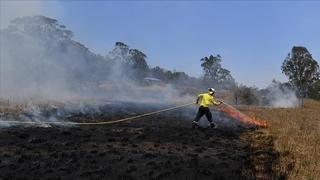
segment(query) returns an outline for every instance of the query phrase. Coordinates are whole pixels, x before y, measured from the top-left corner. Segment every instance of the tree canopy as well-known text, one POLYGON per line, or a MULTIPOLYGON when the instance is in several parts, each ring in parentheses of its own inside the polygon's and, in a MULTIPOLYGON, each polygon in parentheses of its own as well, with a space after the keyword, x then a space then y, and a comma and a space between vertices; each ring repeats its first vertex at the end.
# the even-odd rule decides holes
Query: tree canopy
MULTIPOLYGON (((294 46, 291 51, 285 59, 283 63, 281 68, 283 73, 287 76, 288 76, 289 80, 293 85, 297 87, 301 100, 306 96, 308 90, 311 86, 319 77, 319 66, 317 62, 312 56, 307 49, 308 48, 302 47, 294 46)), ((303 101, 302 100, 301 105, 303 105, 303 101)))
POLYGON ((234 78, 231 76, 230 71, 222 67, 221 63, 222 61, 222 59, 220 55, 215 56, 211 55, 209 57, 205 57, 200 60, 201 62, 201 67, 203 68, 204 76, 203 76, 205 83, 211 86, 214 86, 222 88, 227 88, 234 85, 235 83, 234 78))

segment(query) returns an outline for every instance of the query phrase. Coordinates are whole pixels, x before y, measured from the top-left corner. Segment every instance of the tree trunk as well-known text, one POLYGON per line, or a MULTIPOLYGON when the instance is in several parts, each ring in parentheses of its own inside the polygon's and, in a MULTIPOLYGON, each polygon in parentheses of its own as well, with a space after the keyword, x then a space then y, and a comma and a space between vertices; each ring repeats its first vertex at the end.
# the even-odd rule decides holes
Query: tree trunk
POLYGON ((304 94, 303 90, 299 90, 299 95, 298 93, 299 97, 299 106, 302 107, 304 106, 304 94))
POLYGON ((235 105, 238 105, 238 93, 235 93, 234 95, 235 101, 235 105))

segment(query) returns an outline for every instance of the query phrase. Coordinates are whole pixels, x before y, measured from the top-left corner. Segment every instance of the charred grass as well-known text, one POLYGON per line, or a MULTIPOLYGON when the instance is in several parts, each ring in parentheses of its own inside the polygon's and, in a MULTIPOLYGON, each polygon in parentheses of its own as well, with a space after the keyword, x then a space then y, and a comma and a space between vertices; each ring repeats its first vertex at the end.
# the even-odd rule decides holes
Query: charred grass
MULTIPOLYGON (((278 156, 274 156, 273 139, 255 130, 242 127, 226 127, 222 125, 217 129, 209 129, 203 128, 191 129, 191 120, 186 120, 176 112, 172 115, 163 114, 133 121, 107 126, 58 127, 46 128, 32 126, 24 127, 16 126, 0 129, 0 179, 209 179, 277 179, 271 165, 278 163, 278 156)), ((95 115, 74 115, 68 120, 77 122, 113 119, 131 115, 122 110, 109 117, 105 114, 95 115)))
POLYGON ((26 128, 14 127, 0 131, 0 179, 125 179, 246 179, 242 174, 242 168, 247 165, 250 149, 247 140, 239 138, 243 130, 218 129, 220 130, 204 129, 191 130, 189 123, 181 123, 161 117, 142 121, 122 124, 111 126, 89 127, 59 128, 40 128, 34 127, 26 128))
MULTIPOLYGON (((261 146, 261 141, 256 140, 260 138, 254 138, 255 136, 259 136, 259 134, 265 138, 270 138, 274 140, 273 146, 278 153, 279 158, 277 163, 272 164, 272 171, 276 173, 278 177, 283 177, 294 180, 309 179, 320 179, 320 101, 306 100, 303 108, 270 108, 248 107, 240 107, 241 111, 246 113, 252 116, 253 114, 260 118, 267 119, 269 127, 267 129, 259 130, 251 137, 253 141, 252 146, 261 146)), ((277 156, 276 152, 273 156, 277 156)), ((268 143, 266 139, 265 143, 268 143)))

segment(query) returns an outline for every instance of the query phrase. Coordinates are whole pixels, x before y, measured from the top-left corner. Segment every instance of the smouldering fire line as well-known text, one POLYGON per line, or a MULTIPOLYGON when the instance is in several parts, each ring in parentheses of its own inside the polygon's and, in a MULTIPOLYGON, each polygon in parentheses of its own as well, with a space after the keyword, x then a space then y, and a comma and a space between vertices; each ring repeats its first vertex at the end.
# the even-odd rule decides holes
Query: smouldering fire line
POLYGON ((69 125, 100 125, 113 124, 127 121, 153 115, 156 114, 165 112, 170 111, 176 110, 187 106, 193 105, 195 103, 191 102, 193 103, 188 103, 181 105, 163 109, 147 113, 142 114, 135 116, 129 117, 111 121, 90 122, 44 122, 26 121, 1 121, 0 119, 0 123, 22 124, 44 124, 69 125))

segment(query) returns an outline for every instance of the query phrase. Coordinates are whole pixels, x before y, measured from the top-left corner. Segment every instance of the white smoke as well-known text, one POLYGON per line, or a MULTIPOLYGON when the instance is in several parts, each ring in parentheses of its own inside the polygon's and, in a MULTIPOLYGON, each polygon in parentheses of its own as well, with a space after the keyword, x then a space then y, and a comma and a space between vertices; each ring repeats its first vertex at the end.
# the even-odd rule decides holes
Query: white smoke
POLYGON ((42 8, 42 4, 41 6, 42 1, 26 1, 20 0, 9 1, 5 0, 3 1, 1 0, 0 3, 0 29, 4 29, 5 28, 9 25, 10 21, 18 17, 34 15, 43 13, 42 8))
POLYGON ((299 103, 295 90, 290 86, 285 84, 281 84, 280 82, 274 81, 273 80, 272 84, 267 87, 268 93, 266 98, 268 99, 270 105, 274 107, 280 107, 284 108, 297 107, 299 103))
MULTIPOLYGON (((151 103, 161 103, 165 104, 189 102, 194 99, 189 96, 181 96, 179 92, 173 85, 167 84, 161 84, 145 85, 141 82, 134 81, 131 77, 123 76, 129 71, 128 67, 124 68, 123 61, 127 60, 119 52, 113 51, 115 56, 108 55, 104 57, 91 52, 83 45, 71 39, 73 34, 63 26, 58 24, 56 20, 42 16, 34 16, 15 19, 8 27, 0 31, 0 52, 0 100, 9 101, 11 105, 24 104, 24 109, 20 116, 13 117, 22 121, 43 122, 46 127, 46 122, 58 122, 69 115, 68 111, 79 113, 88 112, 92 112, 99 113, 99 105, 94 102, 100 102, 104 100, 113 101, 125 101, 151 103), (66 110, 58 113, 52 113, 49 115, 44 115, 47 110, 43 107, 62 103, 65 106, 70 106, 73 108, 58 108, 66 110), (78 102, 79 106, 71 106, 68 102, 78 102)), ((50 107, 51 110, 55 108, 50 107)))

